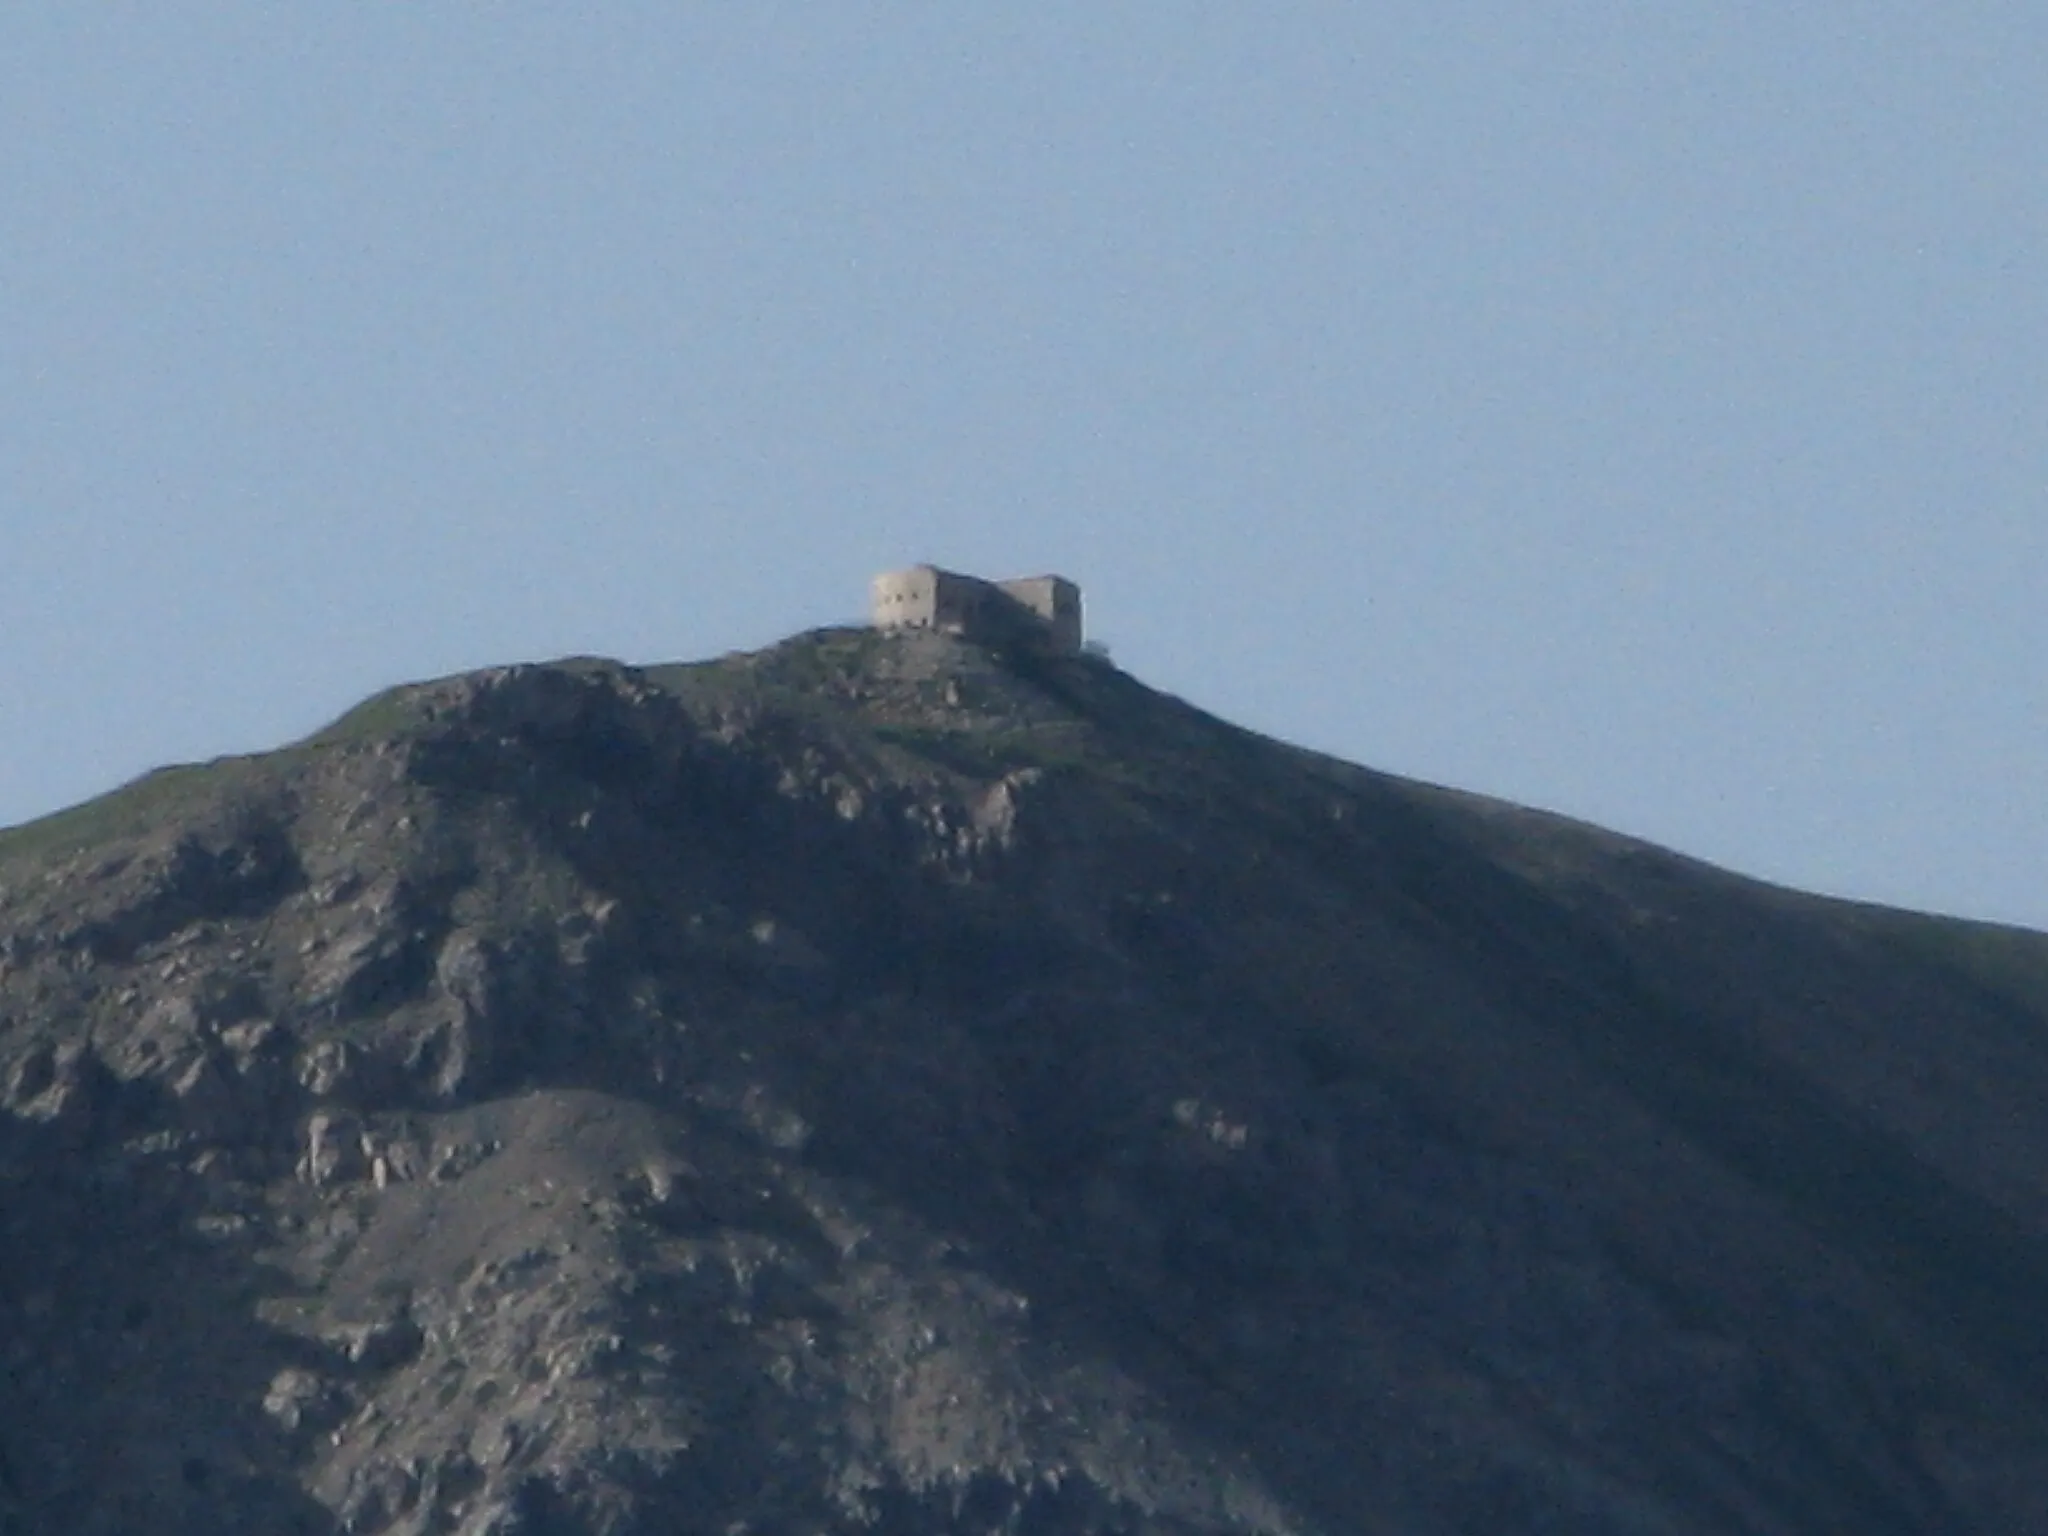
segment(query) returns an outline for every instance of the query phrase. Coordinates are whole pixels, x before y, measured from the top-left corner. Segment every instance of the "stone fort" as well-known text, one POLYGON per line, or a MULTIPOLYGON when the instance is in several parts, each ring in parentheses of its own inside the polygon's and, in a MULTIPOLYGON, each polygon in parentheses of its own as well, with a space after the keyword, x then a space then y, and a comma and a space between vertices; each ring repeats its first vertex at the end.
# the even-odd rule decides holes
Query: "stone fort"
POLYGON ((1083 641, 1081 598, 1079 585, 1056 574, 991 582, 925 564, 875 576, 871 585, 871 621, 879 629, 914 628, 933 629, 983 641, 1036 643, 1060 652, 1080 652, 1083 641))

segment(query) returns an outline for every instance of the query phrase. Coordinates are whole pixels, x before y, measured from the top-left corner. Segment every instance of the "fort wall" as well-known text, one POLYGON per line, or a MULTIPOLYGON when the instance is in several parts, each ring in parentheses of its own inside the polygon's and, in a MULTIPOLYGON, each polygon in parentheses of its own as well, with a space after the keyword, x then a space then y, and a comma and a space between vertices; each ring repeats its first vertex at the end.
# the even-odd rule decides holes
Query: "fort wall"
POLYGON ((871 618, 877 629, 927 628, 984 641, 1022 641, 1040 644, 1062 652, 1078 652, 1082 647, 1082 612, 1079 586, 1066 578, 1050 575, 993 582, 925 564, 875 576, 871 585, 871 618))

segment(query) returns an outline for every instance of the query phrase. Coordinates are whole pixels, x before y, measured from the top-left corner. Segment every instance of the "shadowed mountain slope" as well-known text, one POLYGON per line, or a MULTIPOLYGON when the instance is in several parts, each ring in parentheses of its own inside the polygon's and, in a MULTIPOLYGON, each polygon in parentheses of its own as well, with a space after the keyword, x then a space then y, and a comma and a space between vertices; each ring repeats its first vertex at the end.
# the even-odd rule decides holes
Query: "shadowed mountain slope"
POLYGON ((2048 1529, 2048 938, 1792 894, 1563 819, 1390 778, 1244 733, 1090 658, 1003 653, 938 635, 840 630, 701 665, 636 669, 597 660, 505 669, 390 691, 291 749, 172 771, 0 838, 0 1532, 921 1533, 2014 1533, 2048 1529))

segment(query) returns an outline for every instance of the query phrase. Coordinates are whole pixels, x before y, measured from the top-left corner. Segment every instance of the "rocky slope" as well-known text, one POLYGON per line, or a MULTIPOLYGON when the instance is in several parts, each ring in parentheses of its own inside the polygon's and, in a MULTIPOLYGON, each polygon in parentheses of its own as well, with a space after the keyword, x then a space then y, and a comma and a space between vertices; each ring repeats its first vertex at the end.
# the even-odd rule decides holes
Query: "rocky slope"
POLYGON ((2048 938, 1799 897, 1560 819, 1390 779, 1240 732, 1092 660, 996 654, 943 637, 827 630, 707 665, 639 670, 601 661, 508 669, 393 691, 290 750, 174 771, 0 839, 0 1531, 23 1533, 1143 1532, 2012 1533, 2048 1526, 2048 938))

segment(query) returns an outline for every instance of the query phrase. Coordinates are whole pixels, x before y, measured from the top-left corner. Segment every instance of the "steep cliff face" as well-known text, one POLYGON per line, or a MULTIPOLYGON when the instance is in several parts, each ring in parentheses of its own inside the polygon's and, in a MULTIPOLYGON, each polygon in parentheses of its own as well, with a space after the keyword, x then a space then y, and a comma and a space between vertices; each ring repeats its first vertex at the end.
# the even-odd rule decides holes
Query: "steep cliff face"
POLYGON ((508 669, 394 691, 284 752, 171 772, 0 840, 0 1529, 18 1532, 1131 1532, 2012 1533, 2048 1523, 2048 939, 1795 896, 1562 820, 1387 778, 1239 732, 1086 657, 1002 656, 943 636, 825 631, 703 666, 638 670, 600 661, 508 669))

